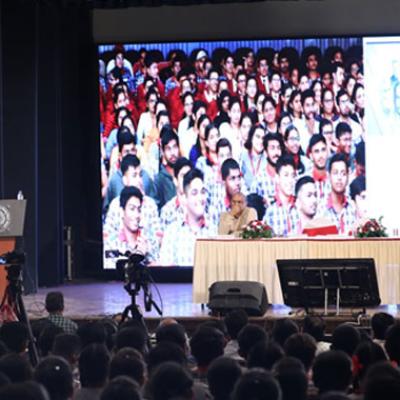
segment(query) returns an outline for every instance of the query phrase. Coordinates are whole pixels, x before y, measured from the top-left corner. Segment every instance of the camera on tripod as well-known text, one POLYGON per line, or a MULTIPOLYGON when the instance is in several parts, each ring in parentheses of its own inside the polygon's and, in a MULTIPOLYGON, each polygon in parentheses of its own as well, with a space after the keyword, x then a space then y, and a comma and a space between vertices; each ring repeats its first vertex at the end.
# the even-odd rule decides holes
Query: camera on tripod
POLYGON ((131 297, 132 301, 131 305, 127 307, 123 314, 122 320, 126 319, 129 310, 134 315, 139 315, 136 304, 136 297, 143 288, 145 310, 149 312, 153 306, 160 315, 163 313, 153 299, 150 286, 152 282, 151 274, 150 274, 147 261, 144 255, 139 253, 132 253, 128 251, 122 254, 119 250, 107 250, 105 253, 106 258, 118 258, 116 261, 116 268, 118 275, 124 282, 124 288, 131 297))
POLYGON ((4 254, 0 256, 0 265, 5 265, 7 273, 7 278, 10 283, 14 283, 22 281, 22 267, 25 262, 26 257, 24 253, 15 251, 9 252, 4 254))
POLYGON ((147 272, 147 264, 144 256, 140 254, 130 254, 124 253, 127 258, 119 259, 116 263, 116 268, 118 273, 127 284, 133 284, 137 285, 142 286, 147 284, 149 280, 147 272))

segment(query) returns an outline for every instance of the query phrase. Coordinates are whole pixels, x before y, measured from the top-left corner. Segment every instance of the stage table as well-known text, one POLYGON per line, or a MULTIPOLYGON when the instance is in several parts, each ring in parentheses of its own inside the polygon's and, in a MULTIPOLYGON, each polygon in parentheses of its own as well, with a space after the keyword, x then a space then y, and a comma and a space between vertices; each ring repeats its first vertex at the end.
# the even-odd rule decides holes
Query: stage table
POLYGON ((193 303, 208 303, 208 290, 212 283, 219 281, 237 280, 262 282, 266 287, 269 302, 273 304, 282 304, 283 300, 276 261, 278 259, 306 259, 329 258, 373 258, 375 261, 378 283, 382 304, 400 304, 400 238, 366 238, 362 239, 352 238, 315 238, 287 239, 278 238, 268 239, 247 240, 232 238, 214 238, 196 240, 193 279, 193 303))

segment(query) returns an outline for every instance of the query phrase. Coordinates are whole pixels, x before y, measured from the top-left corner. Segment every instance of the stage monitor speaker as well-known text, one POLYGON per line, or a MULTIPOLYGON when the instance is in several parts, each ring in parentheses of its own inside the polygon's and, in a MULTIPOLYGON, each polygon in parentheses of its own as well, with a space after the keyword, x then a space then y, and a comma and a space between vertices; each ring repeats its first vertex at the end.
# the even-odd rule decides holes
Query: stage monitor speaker
POLYGON ((246 311, 248 315, 255 316, 261 316, 265 314, 268 306, 268 300, 266 290, 264 285, 258 282, 248 281, 220 281, 212 284, 209 289, 209 301, 208 306, 213 314, 217 313, 224 314, 236 309, 242 309, 246 311))

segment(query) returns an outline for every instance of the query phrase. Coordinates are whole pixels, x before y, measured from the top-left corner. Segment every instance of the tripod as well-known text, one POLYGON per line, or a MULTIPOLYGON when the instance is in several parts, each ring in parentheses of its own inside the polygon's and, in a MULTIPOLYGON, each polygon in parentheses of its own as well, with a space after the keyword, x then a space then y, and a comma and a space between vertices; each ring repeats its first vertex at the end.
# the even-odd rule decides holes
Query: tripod
POLYGON ((11 264, 6 266, 8 283, 2 300, 0 306, 0 313, 8 315, 9 319, 14 319, 12 316, 16 317, 18 321, 22 322, 27 326, 29 341, 29 353, 31 362, 34 367, 39 363, 39 357, 35 339, 32 330, 30 322, 28 318, 22 296, 23 287, 22 284, 22 277, 21 273, 22 269, 21 265, 11 264))

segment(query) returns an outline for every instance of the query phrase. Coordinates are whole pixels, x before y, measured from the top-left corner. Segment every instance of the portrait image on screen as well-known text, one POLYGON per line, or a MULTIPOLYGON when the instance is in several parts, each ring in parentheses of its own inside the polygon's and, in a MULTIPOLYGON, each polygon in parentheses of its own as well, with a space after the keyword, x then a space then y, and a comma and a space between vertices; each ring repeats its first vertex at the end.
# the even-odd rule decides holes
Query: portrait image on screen
POLYGON ((115 268, 115 254, 129 252, 145 254, 150 264, 158 266, 193 266, 195 239, 237 232, 245 221, 240 213, 245 205, 254 209, 252 216, 269 224, 276 235, 284 237, 301 234, 305 226, 320 218, 329 219, 337 228, 338 234, 349 235, 355 228, 355 224, 366 216, 366 190, 363 59, 362 38, 326 38, 188 42, 107 44, 98 46, 103 237, 105 268, 115 268), (220 220, 228 211, 230 219, 220 220))

